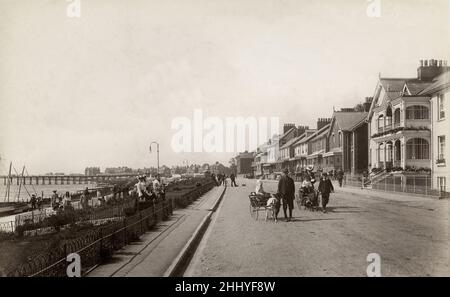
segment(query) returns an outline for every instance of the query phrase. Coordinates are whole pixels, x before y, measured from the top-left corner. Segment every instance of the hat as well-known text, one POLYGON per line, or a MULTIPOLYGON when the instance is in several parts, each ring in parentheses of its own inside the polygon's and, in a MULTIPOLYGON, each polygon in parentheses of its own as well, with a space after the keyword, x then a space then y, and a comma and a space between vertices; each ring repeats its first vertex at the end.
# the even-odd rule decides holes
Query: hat
POLYGON ((283 171, 283 173, 288 174, 289 173, 289 169, 288 168, 284 168, 283 171))
POLYGON ((327 176, 329 175, 325 172, 321 174, 326 177, 327 176))
POLYGON ((58 190, 53 190, 53 193, 56 193, 57 191, 58 190))
POLYGON ((314 166, 312 165, 308 165, 306 168, 306 170, 312 171, 314 168, 314 166))

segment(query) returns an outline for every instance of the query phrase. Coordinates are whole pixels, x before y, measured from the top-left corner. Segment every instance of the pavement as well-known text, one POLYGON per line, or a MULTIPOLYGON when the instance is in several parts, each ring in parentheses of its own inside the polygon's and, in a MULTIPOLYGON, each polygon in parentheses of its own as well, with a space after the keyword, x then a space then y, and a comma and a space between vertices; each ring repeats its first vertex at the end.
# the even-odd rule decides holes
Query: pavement
POLYGON ((91 277, 158 277, 171 274, 174 269, 179 269, 179 263, 191 249, 196 247, 192 245, 193 239, 199 231, 198 227, 205 223, 209 223, 208 219, 217 206, 224 191, 224 187, 215 187, 194 202, 186 208, 174 210, 173 214, 169 220, 158 223, 154 229, 141 236, 140 240, 126 246, 115 253, 109 262, 97 267, 86 276, 91 277))
MULTIPOLYGON (((331 194, 327 213, 298 210, 296 204, 293 214, 293 221, 287 223, 281 220, 276 223, 272 221, 265 222, 261 213, 257 221, 250 216, 248 194, 254 190, 255 181, 240 179, 237 188, 228 187, 221 204, 212 217, 211 223, 193 258, 184 275, 189 276, 366 276, 369 263, 367 258, 370 253, 380 254, 381 276, 450 276, 449 200, 443 200, 370 191, 354 188, 343 188, 335 187, 336 193, 331 194)), ((264 182, 265 191, 276 192, 276 182, 264 182)), ((279 216, 283 218, 282 209, 279 216)), ((299 183, 295 183, 297 191, 299 183)))

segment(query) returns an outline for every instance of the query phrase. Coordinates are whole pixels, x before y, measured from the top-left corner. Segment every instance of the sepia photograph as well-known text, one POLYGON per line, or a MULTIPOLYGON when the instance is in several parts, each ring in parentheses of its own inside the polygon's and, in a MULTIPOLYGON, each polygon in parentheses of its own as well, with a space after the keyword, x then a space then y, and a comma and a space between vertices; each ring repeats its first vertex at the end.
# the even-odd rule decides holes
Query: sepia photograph
POLYGON ((450 0, 125 0, 0 0, 0 276, 6 278, 80 278, 145 277, 175 294, 207 295, 224 293, 268 294, 296 286, 282 279, 305 277, 450 277, 449 199, 450 195, 450 145, 446 145, 450 129, 450 0))

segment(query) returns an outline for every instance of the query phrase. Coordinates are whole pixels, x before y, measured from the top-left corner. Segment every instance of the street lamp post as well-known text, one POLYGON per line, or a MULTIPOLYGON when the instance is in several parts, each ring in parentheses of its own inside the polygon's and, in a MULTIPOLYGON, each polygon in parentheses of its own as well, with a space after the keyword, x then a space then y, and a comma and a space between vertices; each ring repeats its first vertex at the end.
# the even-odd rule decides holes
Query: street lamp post
POLYGON ((159 174, 159 143, 154 141, 150 143, 149 150, 151 154, 152 150, 152 144, 156 144, 157 150, 157 174, 159 174))

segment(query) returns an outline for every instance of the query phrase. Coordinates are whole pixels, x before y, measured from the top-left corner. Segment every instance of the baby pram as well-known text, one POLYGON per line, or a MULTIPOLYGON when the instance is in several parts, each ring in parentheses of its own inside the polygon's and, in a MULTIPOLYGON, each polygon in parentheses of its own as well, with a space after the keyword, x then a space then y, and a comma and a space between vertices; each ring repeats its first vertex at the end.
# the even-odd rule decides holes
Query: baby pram
POLYGON ((256 192, 251 192, 249 196, 250 204, 250 215, 256 220, 258 220, 258 214, 260 210, 266 211, 267 202, 271 195, 270 193, 258 194, 254 193, 256 192))
POLYGON ((317 190, 313 187, 307 188, 302 186, 299 190, 299 194, 297 202, 298 206, 300 210, 302 205, 305 210, 315 211, 318 211, 320 202, 319 199, 319 194, 317 190))

